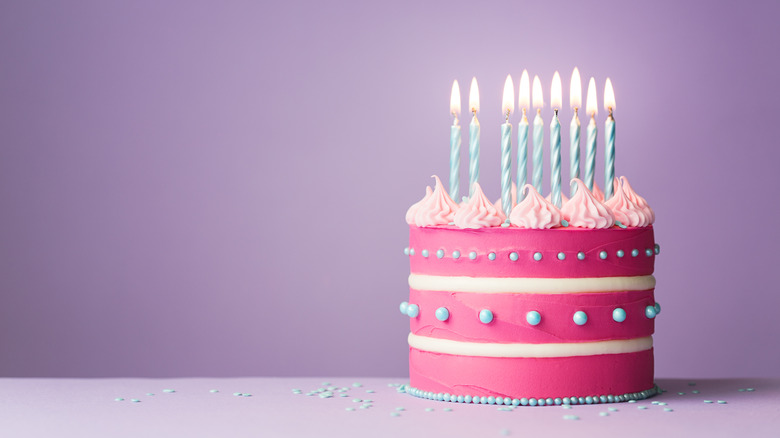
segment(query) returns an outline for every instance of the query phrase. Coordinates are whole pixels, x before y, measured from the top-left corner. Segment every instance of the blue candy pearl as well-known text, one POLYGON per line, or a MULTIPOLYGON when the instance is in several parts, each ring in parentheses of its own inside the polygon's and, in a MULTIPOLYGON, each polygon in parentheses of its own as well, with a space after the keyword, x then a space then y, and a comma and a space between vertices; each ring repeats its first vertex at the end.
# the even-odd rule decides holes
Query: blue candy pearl
POLYGON ((412 248, 410 248, 409 253, 412 256, 416 255, 415 254, 415 250, 412 248))
POLYGON ((535 326, 538 325, 541 321, 541 316, 539 312, 537 311, 529 311, 526 315, 526 319, 529 325, 535 326))
POLYGON ((660 254, 660 246, 659 244, 655 244, 654 247, 654 251, 656 255, 660 254))
POLYGON ((577 257, 580 260, 584 260, 585 258, 585 253, 583 252, 578 252, 577 257))
POLYGON ((510 260, 515 261, 517 261, 519 257, 519 255, 515 252, 511 252, 509 256, 510 260))
POLYGON ((659 303, 657 301, 654 306, 656 314, 656 315, 660 314, 661 310, 661 307, 659 303))
POLYGON ((460 251, 455 250, 452 254, 453 259, 458 259, 460 256, 460 251))
POLYGON ((407 247, 405 247, 404 250, 403 249, 405 255, 409 255, 409 248, 407 247))
POLYGON ((442 249, 438 249, 436 253, 437 257, 440 259, 444 257, 444 251, 442 249))
POLYGON ((573 319, 574 323, 580 326, 584 325, 587 321, 588 318, 586 313, 583 311, 578 311, 573 315, 573 319))
POLYGON ((601 251, 599 254, 599 256, 602 260, 607 258, 607 254, 608 255, 606 251, 601 251))
POLYGON ((492 252, 488 254, 488 259, 492 261, 496 259, 496 254, 493 252, 492 252))
POLYGON ((475 260, 477 257, 477 253, 475 251, 471 251, 469 254, 469 258, 472 260, 475 260))
POLYGON ((426 258, 429 256, 429 251, 427 249, 423 249, 421 252, 422 256, 426 258))
POLYGON ((647 257, 651 257, 653 255, 653 251, 651 249, 647 249, 646 248, 645 253, 647 257))
POLYGON ((625 253, 623 250, 618 250, 616 254, 618 255, 616 256, 620 258, 624 257, 625 253))
POLYGON ((560 260, 565 260, 566 256, 565 253, 561 252, 560 251, 557 255, 557 258, 560 260))
POLYGON ((624 309, 620 308, 617 308, 613 310, 612 316, 614 321, 619 323, 625 321, 626 317, 626 313, 624 309))
POLYGON ((404 301, 400 304, 399 308, 401 313, 405 315, 407 314, 408 302, 404 301))
POLYGON ((418 317, 419 313, 419 306, 416 304, 408 304, 407 309, 407 315, 412 318, 418 317))
POLYGON ((633 249, 631 253, 632 257, 637 257, 639 254, 639 250, 637 249, 633 249))
POLYGON ((481 322, 485 324, 490 324, 488 323, 492 322, 494 317, 492 312, 488 309, 482 309, 479 314, 479 318, 481 322))
POLYGON ((656 310, 654 306, 647 306, 645 310, 645 316, 650 319, 652 319, 657 315, 656 310))
POLYGON ((441 308, 436 309, 435 314, 436 318, 440 321, 444 321, 448 320, 449 316, 449 312, 447 308, 443 307, 439 307, 441 308))
POLYGON ((539 261, 542 259, 542 253, 538 252, 535 252, 533 256, 534 260, 539 261))

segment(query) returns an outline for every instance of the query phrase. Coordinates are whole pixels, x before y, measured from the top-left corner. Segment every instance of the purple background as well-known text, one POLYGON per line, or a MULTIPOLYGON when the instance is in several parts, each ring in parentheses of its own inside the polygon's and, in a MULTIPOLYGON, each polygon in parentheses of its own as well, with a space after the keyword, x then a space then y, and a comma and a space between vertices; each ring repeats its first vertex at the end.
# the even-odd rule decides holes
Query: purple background
MULTIPOLYGON (((553 70, 561 70, 566 97, 572 67, 597 79, 600 98, 608 74, 615 84, 618 150, 617 168, 654 207, 662 252, 657 264, 657 297, 665 309, 656 326, 657 376, 780 376, 780 351, 777 347, 780 296, 775 269, 780 261, 776 168, 780 155, 775 137, 778 108, 777 5, 698 2, 507 2, 310 3, 174 2, 2 2, 0 10, 0 376, 405 375, 407 324, 396 308, 407 295, 408 259, 401 254, 408 232, 403 219, 407 207, 421 197, 431 174, 448 175, 449 95, 452 79, 460 80, 465 107, 470 77, 477 76, 482 94, 482 183, 490 198, 499 198, 499 135, 501 90, 507 72, 518 80, 523 67, 540 76, 548 98, 553 70)), ((461 181, 468 179, 465 147, 461 181)), ((563 110, 565 127, 572 114, 563 110)))

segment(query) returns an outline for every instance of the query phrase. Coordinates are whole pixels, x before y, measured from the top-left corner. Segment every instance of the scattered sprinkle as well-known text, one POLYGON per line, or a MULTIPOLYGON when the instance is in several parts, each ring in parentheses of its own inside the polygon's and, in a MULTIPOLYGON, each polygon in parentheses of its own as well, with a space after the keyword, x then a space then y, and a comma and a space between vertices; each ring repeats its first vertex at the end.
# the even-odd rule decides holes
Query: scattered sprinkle
POLYGON ((364 403, 373 403, 373 400, 367 399, 363 400, 364 403))
POLYGON ((755 391, 755 388, 747 388, 746 391, 751 392, 755 391))
POLYGON ((138 399, 131 399, 131 402, 134 403, 138 403, 141 401, 138 399))
POLYGON ((342 397, 347 397, 350 395, 343 393, 338 396, 342 397))
POLYGON ((562 408, 565 409, 572 409, 572 406, 570 405, 562 405, 562 408))
POLYGON ((502 429, 500 432, 500 434, 506 436, 510 435, 510 430, 508 429, 502 429))
POLYGON ((740 392, 744 392, 747 390, 743 388, 741 388, 737 390, 740 392))
POLYGON ((362 384, 360 383, 356 382, 351 385, 354 387, 362 387, 362 384))
POLYGON ((391 411, 390 416, 397 417, 401 416, 400 415, 400 413, 396 412, 392 412, 391 411))
POLYGON ((665 406, 668 404, 665 402, 658 402, 658 405, 661 406, 665 406))
POLYGON ((173 389, 163 389, 163 392, 166 393, 174 393, 177 392, 173 389))
POLYGON ((617 412, 618 410, 618 408, 610 407, 609 406, 608 410, 613 412, 617 412))
POLYGON ((727 401, 722 400, 718 400, 717 403, 720 404, 727 404, 727 401))
POLYGON ((600 412, 599 415, 603 417, 609 416, 609 413, 607 412, 600 412))
POLYGON ((664 408, 664 411, 667 412, 673 412, 673 409, 671 408, 664 408))
POLYGON ((153 396, 156 394, 152 393, 146 393, 147 396, 153 396))
POLYGON ((362 405, 361 404, 360 409, 367 409, 371 406, 369 405, 362 405))
POLYGON ((711 400, 705 400, 702 402, 709 404, 713 403, 713 401, 711 400))
POLYGON ((329 382, 322 382, 322 385, 325 386, 329 386, 332 384, 329 382))
POLYGON ((683 392, 678 392, 678 395, 683 396, 681 395, 685 395, 685 393, 683 392))
POLYGON ((579 416, 573 415, 565 415, 564 414, 563 419, 568 420, 579 420, 579 416))
POLYGON ((363 400, 359 399, 356 398, 351 401, 357 403, 363 402, 361 401, 363 400))
MULTIPOLYGON (((216 389, 212 389, 208 392, 213 393, 217 393, 220 391, 216 389)), ((295 390, 294 388, 293 392, 297 394, 300 394, 302 391, 298 389, 299 390, 295 390)))
POLYGON ((246 393, 241 395, 244 397, 250 397, 253 395, 249 393, 246 393))
POLYGON ((114 401, 124 401, 124 398, 115 398, 114 401))
MULTIPOLYGON (((242 396, 243 394, 239 392, 236 392, 232 394, 235 396, 242 396)), ((307 395, 311 395, 313 394, 309 394, 307 395)))
POLYGON ((431 412, 434 411, 434 408, 433 408, 427 407, 429 408, 425 408, 426 413, 427 412, 431 412))
POLYGON ((629 400, 628 403, 635 403, 638 401, 634 400, 629 400))
POLYGON ((395 410, 398 411, 405 411, 405 408, 403 407, 396 407, 395 410))
POLYGON ((644 410, 648 409, 647 408, 647 406, 638 406, 637 409, 644 410))
POLYGON ((701 392, 698 390, 693 390, 692 393, 694 394, 698 394, 701 392))
POLYGON ((446 412, 450 412, 454 410, 451 408, 444 408, 443 410, 446 412))
POLYGON ((355 408, 353 407, 348 407, 344 409, 346 409, 346 411, 355 411, 355 408))

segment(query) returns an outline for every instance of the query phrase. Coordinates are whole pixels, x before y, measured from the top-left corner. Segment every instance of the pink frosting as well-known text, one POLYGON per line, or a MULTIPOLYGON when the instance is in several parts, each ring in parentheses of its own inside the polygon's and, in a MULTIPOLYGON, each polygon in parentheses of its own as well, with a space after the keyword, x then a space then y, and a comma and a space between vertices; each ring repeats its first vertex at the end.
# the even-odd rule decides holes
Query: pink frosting
POLYGON ((462 204, 454 216, 455 225, 461 228, 468 228, 473 229, 499 226, 505 221, 506 217, 503 212, 495 207, 484 194, 479 184, 475 182, 473 186, 473 193, 467 203, 462 204))
POLYGON ((539 194, 532 185, 527 184, 523 187, 523 191, 527 190, 527 194, 524 200, 512 209, 510 216, 510 223, 521 228, 540 229, 547 229, 560 226, 562 217, 561 211, 554 205, 539 194))
POLYGON ((611 209, 616 220, 625 226, 636 227, 644 227, 649 225, 649 218, 643 209, 639 208, 636 203, 627 197, 623 187, 617 178, 615 178, 615 194, 604 204, 611 209))
POLYGON ((446 225, 453 221, 455 213, 459 206, 452 200, 445 190, 438 176, 434 175, 435 183, 435 189, 429 198, 418 207, 415 213, 415 224, 420 227, 434 226, 439 225, 446 225))
POLYGON ((603 192, 595 181, 594 182, 594 187, 592 193, 592 194, 596 200, 603 203, 605 200, 605 196, 603 192))
POLYGON ((621 176, 620 179, 622 183, 623 190, 628 198, 635 203, 638 207, 644 211, 647 216, 649 220, 648 225, 654 223, 655 216, 653 210, 649 206, 646 200, 642 197, 637 194, 632 188, 625 176, 621 176))
POLYGON ((597 200, 580 179, 575 178, 571 181, 579 185, 575 194, 564 206, 561 211, 565 219, 569 222, 569 226, 581 228, 598 229, 611 228, 614 224, 614 216, 609 208, 597 200))
POLYGON ((432 190, 430 186, 427 186, 425 196, 421 200, 409 207, 407 211, 405 219, 406 219, 407 224, 415 224, 415 215, 420 206, 428 200, 432 194, 432 190))

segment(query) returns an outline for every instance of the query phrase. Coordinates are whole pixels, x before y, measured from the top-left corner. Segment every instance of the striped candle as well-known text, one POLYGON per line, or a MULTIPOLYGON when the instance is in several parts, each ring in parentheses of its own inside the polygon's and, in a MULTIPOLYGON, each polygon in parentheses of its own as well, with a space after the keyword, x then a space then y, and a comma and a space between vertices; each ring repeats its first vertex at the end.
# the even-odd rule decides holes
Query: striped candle
POLYGON ((606 142, 605 159, 605 189, 604 187, 605 200, 609 200, 612 196, 614 192, 615 158, 615 121, 613 117, 613 111, 615 107, 615 98, 611 81, 608 77, 605 84, 604 99, 604 107, 608 112, 608 117, 605 123, 605 138, 606 142))
POLYGON ((460 158, 461 136, 461 129, 458 123, 458 118, 460 111, 460 94, 457 80, 455 80, 452 86, 450 108, 451 113, 454 119, 451 129, 450 144, 450 188, 449 193, 451 198, 457 201, 459 196, 459 180, 460 158))
POLYGON ((517 187, 516 200, 518 204, 525 198, 522 188, 527 182, 528 137, 529 124, 526 114, 527 109, 530 105, 530 84, 528 70, 523 70, 520 81, 518 96, 518 100, 519 106, 522 110, 522 118, 518 125, 518 144, 517 167, 517 179, 516 183, 517 187))
MULTIPOLYGON (((580 141, 581 127, 578 115, 578 111, 581 104, 581 81, 578 69, 575 67, 573 71, 570 86, 570 106, 574 112, 570 126, 570 179, 579 178, 580 168, 580 141)), ((570 197, 573 197, 577 189, 577 185, 570 185, 570 197)))
POLYGON ((473 115, 469 128, 470 137, 469 142, 469 197, 473 195, 473 189, 474 183, 478 182, 479 178, 480 135, 480 125, 477 116, 479 109, 479 93, 476 78, 472 78, 470 89, 469 102, 469 108, 473 115))
POLYGON ((593 192, 594 186, 594 176, 596 161, 597 133, 597 127, 595 119, 598 109, 595 83, 595 79, 591 76, 588 86, 586 102, 586 113, 590 116, 590 120, 587 129, 586 158, 585 163, 585 183, 589 190, 593 192))
POLYGON ((501 125, 501 192, 502 208, 508 221, 513 206, 511 196, 511 136, 512 126, 509 122, 509 117, 514 108, 514 87, 511 75, 508 75, 505 82, 502 105, 502 110, 506 117, 506 122, 501 125))
POLYGON ((558 111, 561 105, 562 97, 562 87, 559 72, 554 73, 551 89, 551 105, 554 110, 554 115, 550 125, 551 163, 551 202, 560 209, 562 205, 561 194, 561 125, 558 116, 558 111))
POLYGON ((533 179, 532 183, 537 192, 542 193, 543 163, 543 130, 544 124, 541 115, 541 109, 543 106, 543 98, 540 80, 538 76, 534 76, 532 94, 533 105, 537 112, 534 121, 533 141, 534 145, 533 150, 533 179))

